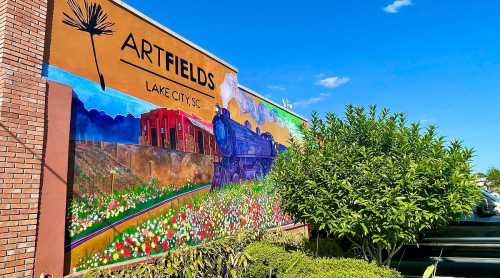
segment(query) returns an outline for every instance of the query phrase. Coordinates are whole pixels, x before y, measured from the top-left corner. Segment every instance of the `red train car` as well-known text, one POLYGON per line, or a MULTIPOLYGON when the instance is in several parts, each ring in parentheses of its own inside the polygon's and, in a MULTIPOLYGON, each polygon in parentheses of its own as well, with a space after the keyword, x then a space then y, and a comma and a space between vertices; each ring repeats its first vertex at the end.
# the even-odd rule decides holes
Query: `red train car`
POLYGON ((139 140, 141 144, 146 145, 184 152, 197 153, 216 157, 218 153, 217 151, 211 123, 207 123, 195 116, 191 115, 179 110, 172 110, 165 108, 159 108, 143 114, 142 113, 140 121, 141 135, 139 140))

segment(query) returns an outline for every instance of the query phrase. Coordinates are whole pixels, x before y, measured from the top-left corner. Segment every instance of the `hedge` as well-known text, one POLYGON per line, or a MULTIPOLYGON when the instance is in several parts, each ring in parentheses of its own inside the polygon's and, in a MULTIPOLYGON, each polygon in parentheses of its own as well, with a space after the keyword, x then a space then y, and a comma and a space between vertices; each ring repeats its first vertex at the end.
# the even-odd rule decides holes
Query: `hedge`
POLYGON ((398 278, 402 277, 398 272, 384 267, 380 267, 362 260, 350 259, 314 258, 303 251, 303 241, 295 236, 285 234, 281 231, 267 232, 263 234, 259 231, 249 231, 238 235, 207 243, 202 245, 175 250, 156 260, 116 270, 93 270, 84 274, 85 277, 97 277, 101 278, 116 277, 220 277, 235 278, 239 277, 260 278, 268 277, 287 278, 291 277, 318 278, 349 278, 353 277, 366 278, 378 277, 385 278, 398 278))
POLYGON ((245 249, 245 253, 249 256, 251 261, 246 272, 246 277, 262 278, 263 277, 292 277, 323 278, 327 277, 344 278, 356 277, 365 278, 374 278, 378 277, 387 278, 393 278, 402 277, 398 272, 384 267, 379 267, 376 265, 362 260, 350 259, 314 258, 301 251, 287 251, 285 248, 264 242, 256 242, 251 244, 245 249))

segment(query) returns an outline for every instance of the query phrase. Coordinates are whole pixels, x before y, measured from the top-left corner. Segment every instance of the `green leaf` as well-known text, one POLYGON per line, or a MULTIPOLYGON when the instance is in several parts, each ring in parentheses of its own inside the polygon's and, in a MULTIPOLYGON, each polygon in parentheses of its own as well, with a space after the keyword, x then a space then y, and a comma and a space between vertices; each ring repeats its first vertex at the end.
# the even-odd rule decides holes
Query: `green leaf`
POLYGON ((423 274, 422 278, 430 278, 432 277, 434 272, 435 266, 433 263, 432 265, 428 266, 423 274))
POLYGON ((368 230, 365 224, 364 223, 360 223, 360 224, 363 229, 363 231, 365 235, 368 234, 368 230))

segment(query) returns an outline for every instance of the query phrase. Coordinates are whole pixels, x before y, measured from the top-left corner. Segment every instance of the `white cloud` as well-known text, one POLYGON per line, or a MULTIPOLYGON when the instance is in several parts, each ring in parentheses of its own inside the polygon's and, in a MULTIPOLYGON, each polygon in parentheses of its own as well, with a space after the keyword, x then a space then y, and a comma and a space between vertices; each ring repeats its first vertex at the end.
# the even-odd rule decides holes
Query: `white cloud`
POLYGON ((326 93, 322 93, 317 96, 316 96, 306 99, 292 103, 293 106, 296 107, 306 107, 313 104, 317 103, 330 96, 330 94, 326 93))
POLYGON ((411 6, 412 4, 412 0, 395 0, 393 3, 386 6, 383 9, 385 12, 394 14, 397 13, 398 13, 399 9, 406 6, 411 6))
POLYGON ((331 76, 333 77, 329 77, 319 80, 317 83, 317 84, 329 89, 332 89, 340 86, 349 82, 350 80, 351 79, 347 77, 343 77, 331 76))
POLYGON ((281 85, 267 85, 266 88, 271 90, 280 91, 285 91, 286 89, 286 87, 281 85))

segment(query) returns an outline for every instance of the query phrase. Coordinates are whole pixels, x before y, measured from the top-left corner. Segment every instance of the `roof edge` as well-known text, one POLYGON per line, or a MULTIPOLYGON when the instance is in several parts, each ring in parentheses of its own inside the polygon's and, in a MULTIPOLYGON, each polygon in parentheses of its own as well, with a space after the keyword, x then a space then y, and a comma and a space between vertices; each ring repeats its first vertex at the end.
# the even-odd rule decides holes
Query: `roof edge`
POLYGON ((251 94, 263 100, 272 104, 289 113, 302 119, 303 121, 308 122, 308 120, 303 116, 285 107, 266 97, 265 97, 253 90, 240 84, 238 84, 238 87, 246 92, 251 94))
POLYGON ((112 2, 122 7, 132 13, 138 16, 160 29, 168 33, 173 36, 192 47, 213 59, 236 72, 238 72, 237 68, 225 61, 208 51, 196 44, 177 33, 168 28, 157 21, 153 19, 126 3, 121 0, 109 0, 112 2))

